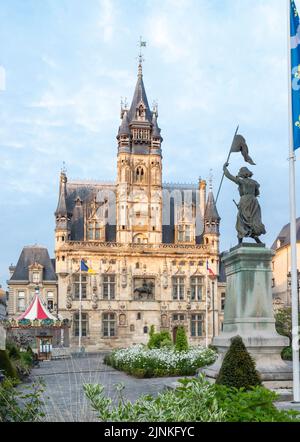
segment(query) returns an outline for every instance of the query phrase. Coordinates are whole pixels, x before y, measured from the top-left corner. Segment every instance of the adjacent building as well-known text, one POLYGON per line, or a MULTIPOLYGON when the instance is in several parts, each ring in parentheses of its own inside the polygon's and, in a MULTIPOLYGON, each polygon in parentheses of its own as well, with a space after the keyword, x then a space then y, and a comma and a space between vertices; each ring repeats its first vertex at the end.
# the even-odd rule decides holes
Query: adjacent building
MULTIPOLYGON (((273 296, 275 304, 287 306, 291 306, 291 257, 290 234, 290 224, 286 224, 281 230, 272 247, 275 253, 272 264, 273 268, 273 296)), ((297 262, 298 274, 298 296, 300 293, 300 218, 298 218, 296 226, 297 230, 297 256, 298 264, 297 262)))
POLYGON ((57 313, 58 305, 58 300, 57 279, 55 271, 55 259, 50 259, 48 251, 46 247, 38 245, 33 245, 24 247, 21 253, 16 266, 9 266, 10 278, 7 282, 9 290, 8 305, 8 313, 9 317, 17 317, 21 315, 29 305, 35 294, 36 289, 38 288, 42 300, 51 312, 57 313))

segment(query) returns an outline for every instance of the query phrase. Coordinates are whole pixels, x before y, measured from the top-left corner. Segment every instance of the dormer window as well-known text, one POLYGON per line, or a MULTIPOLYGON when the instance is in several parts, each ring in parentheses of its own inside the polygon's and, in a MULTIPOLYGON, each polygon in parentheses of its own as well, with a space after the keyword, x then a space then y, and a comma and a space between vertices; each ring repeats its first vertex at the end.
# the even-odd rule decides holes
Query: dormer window
POLYGON ((145 114, 145 110, 143 105, 141 104, 138 109, 138 116, 142 118, 143 118, 145 114))
POLYGON ((40 272, 36 271, 33 271, 32 276, 32 282, 37 284, 40 283, 40 272))
POLYGON ((187 224, 179 224, 178 227, 178 231, 177 238, 178 242, 191 242, 192 240, 192 232, 191 225, 187 224))

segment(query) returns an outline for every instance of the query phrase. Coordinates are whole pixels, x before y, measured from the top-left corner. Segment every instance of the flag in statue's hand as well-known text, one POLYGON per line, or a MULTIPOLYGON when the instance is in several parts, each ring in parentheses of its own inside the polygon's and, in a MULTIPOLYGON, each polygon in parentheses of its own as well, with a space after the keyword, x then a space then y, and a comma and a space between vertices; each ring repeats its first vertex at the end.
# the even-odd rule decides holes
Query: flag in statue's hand
POLYGON ((246 141, 244 137, 240 135, 236 135, 233 141, 231 149, 231 153, 240 152, 241 152, 243 157, 244 157, 245 161, 252 165, 256 165, 252 159, 249 155, 249 150, 246 141))

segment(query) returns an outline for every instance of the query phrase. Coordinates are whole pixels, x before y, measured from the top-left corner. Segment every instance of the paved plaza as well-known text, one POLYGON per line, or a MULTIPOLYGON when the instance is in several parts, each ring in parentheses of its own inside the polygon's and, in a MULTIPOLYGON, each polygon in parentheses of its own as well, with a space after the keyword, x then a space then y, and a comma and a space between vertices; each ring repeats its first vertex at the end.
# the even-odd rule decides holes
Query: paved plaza
POLYGON ((83 392, 83 384, 90 383, 100 383, 104 385, 107 396, 111 397, 116 402, 118 398, 115 388, 116 384, 124 383, 125 389, 122 391, 125 398, 131 401, 135 401, 140 395, 147 394, 156 395, 163 390, 166 385, 170 385, 179 378, 169 378, 139 379, 129 376, 106 365, 103 362, 104 354, 90 356, 86 355, 84 358, 73 357, 66 359, 41 362, 40 367, 32 370, 31 379, 35 381, 42 378, 46 385, 45 391, 43 394, 43 399, 45 403, 46 420, 51 422, 90 421, 97 421, 96 415, 91 408, 83 392))

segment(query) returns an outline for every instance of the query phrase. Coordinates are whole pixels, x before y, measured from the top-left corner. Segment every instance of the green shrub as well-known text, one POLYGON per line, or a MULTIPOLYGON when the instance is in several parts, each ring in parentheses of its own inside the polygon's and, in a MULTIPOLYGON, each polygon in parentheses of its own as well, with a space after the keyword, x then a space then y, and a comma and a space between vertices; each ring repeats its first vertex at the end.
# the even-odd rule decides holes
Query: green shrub
POLYGON ((21 386, 19 388, 15 388, 19 381, 7 378, 0 385, 0 422, 26 422, 41 421, 44 416, 42 409, 42 405, 41 396, 44 390, 41 382, 34 383, 27 387, 21 386))
POLYGON ((103 422, 206 422, 219 422, 224 421, 224 412, 218 408, 217 404, 214 398, 214 392, 210 384, 202 379, 182 380, 180 388, 173 390, 169 390, 159 393, 157 397, 147 396, 142 396, 134 403, 125 400, 122 394, 122 389, 118 390, 120 395, 118 405, 113 405, 112 399, 105 397, 104 385, 94 385, 88 384, 84 385, 84 391, 87 397, 90 401, 92 407, 97 413, 99 420, 103 422))
POLYGON ((277 394, 263 387, 259 386, 254 387, 247 391, 245 389, 229 388, 225 386, 215 384, 216 399, 219 407, 225 412, 226 420, 228 422, 288 422, 297 421, 299 422, 300 413, 293 411, 278 410, 274 404, 274 401, 278 398, 277 394))
POLYGON ((20 358, 23 363, 29 367, 32 367, 33 365, 33 357, 31 353, 27 351, 28 352, 21 352, 20 356, 22 357, 20 358))
POLYGON ((259 374, 256 370, 254 361, 248 352, 243 342, 241 337, 238 336, 231 339, 231 345, 225 356, 219 373, 215 383, 225 385, 228 387, 244 388, 247 390, 253 387, 261 385, 261 380, 259 374))
POLYGON ((176 336, 175 349, 178 351, 187 351, 189 347, 188 344, 188 342, 186 334, 185 329, 183 326, 179 326, 177 330, 176 336))
POLYGON ((152 332, 148 343, 148 347, 149 349, 160 348, 163 346, 166 346, 167 342, 172 345, 172 342, 170 334, 168 331, 161 331, 163 332, 156 333, 152 332))
POLYGON ((11 342, 7 342, 6 347, 8 354, 11 359, 20 359, 20 350, 15 343, 11 342))
POLYGON ((160 348, 166 348, 171 349, 173 346, 173 344, 171 340, 169 339, 165 339, 161 341, 160 344, 160 348))
POLYGON ((281 356, 283 360, 292 361, 293 358, 292 349, 291 347, 286 347, 282 350, 281 355, 281 356))
POLYGON ((9 360, 8 352, 5 350, 0 350, 0 370, 3 370, 4 374, 8 377, 17 379, 18 377, 17 372, 10 359, 9 360))
POLYGON ((142 396, 134 403, 125 400, 122 394, 122 388, 118 387, 119 398, 118 405, 114 405, 112 399, 107 398, 104 393, 104 385, 98 385, 84 384, 84 391, 91 404, 92 408, 97 412, 99 420, 105 422, 224 422, 299 422, 300 412, 279 410, 272 404, 277 398, 276 394, 262 387, 256 387, 248 391, 243 389, 229 388, 221 385, 211 384, 205 380, 204 376, 197 378, 179 380, 180 385, 177 389, 164 391, 155 398, 151 396, 142 396))

